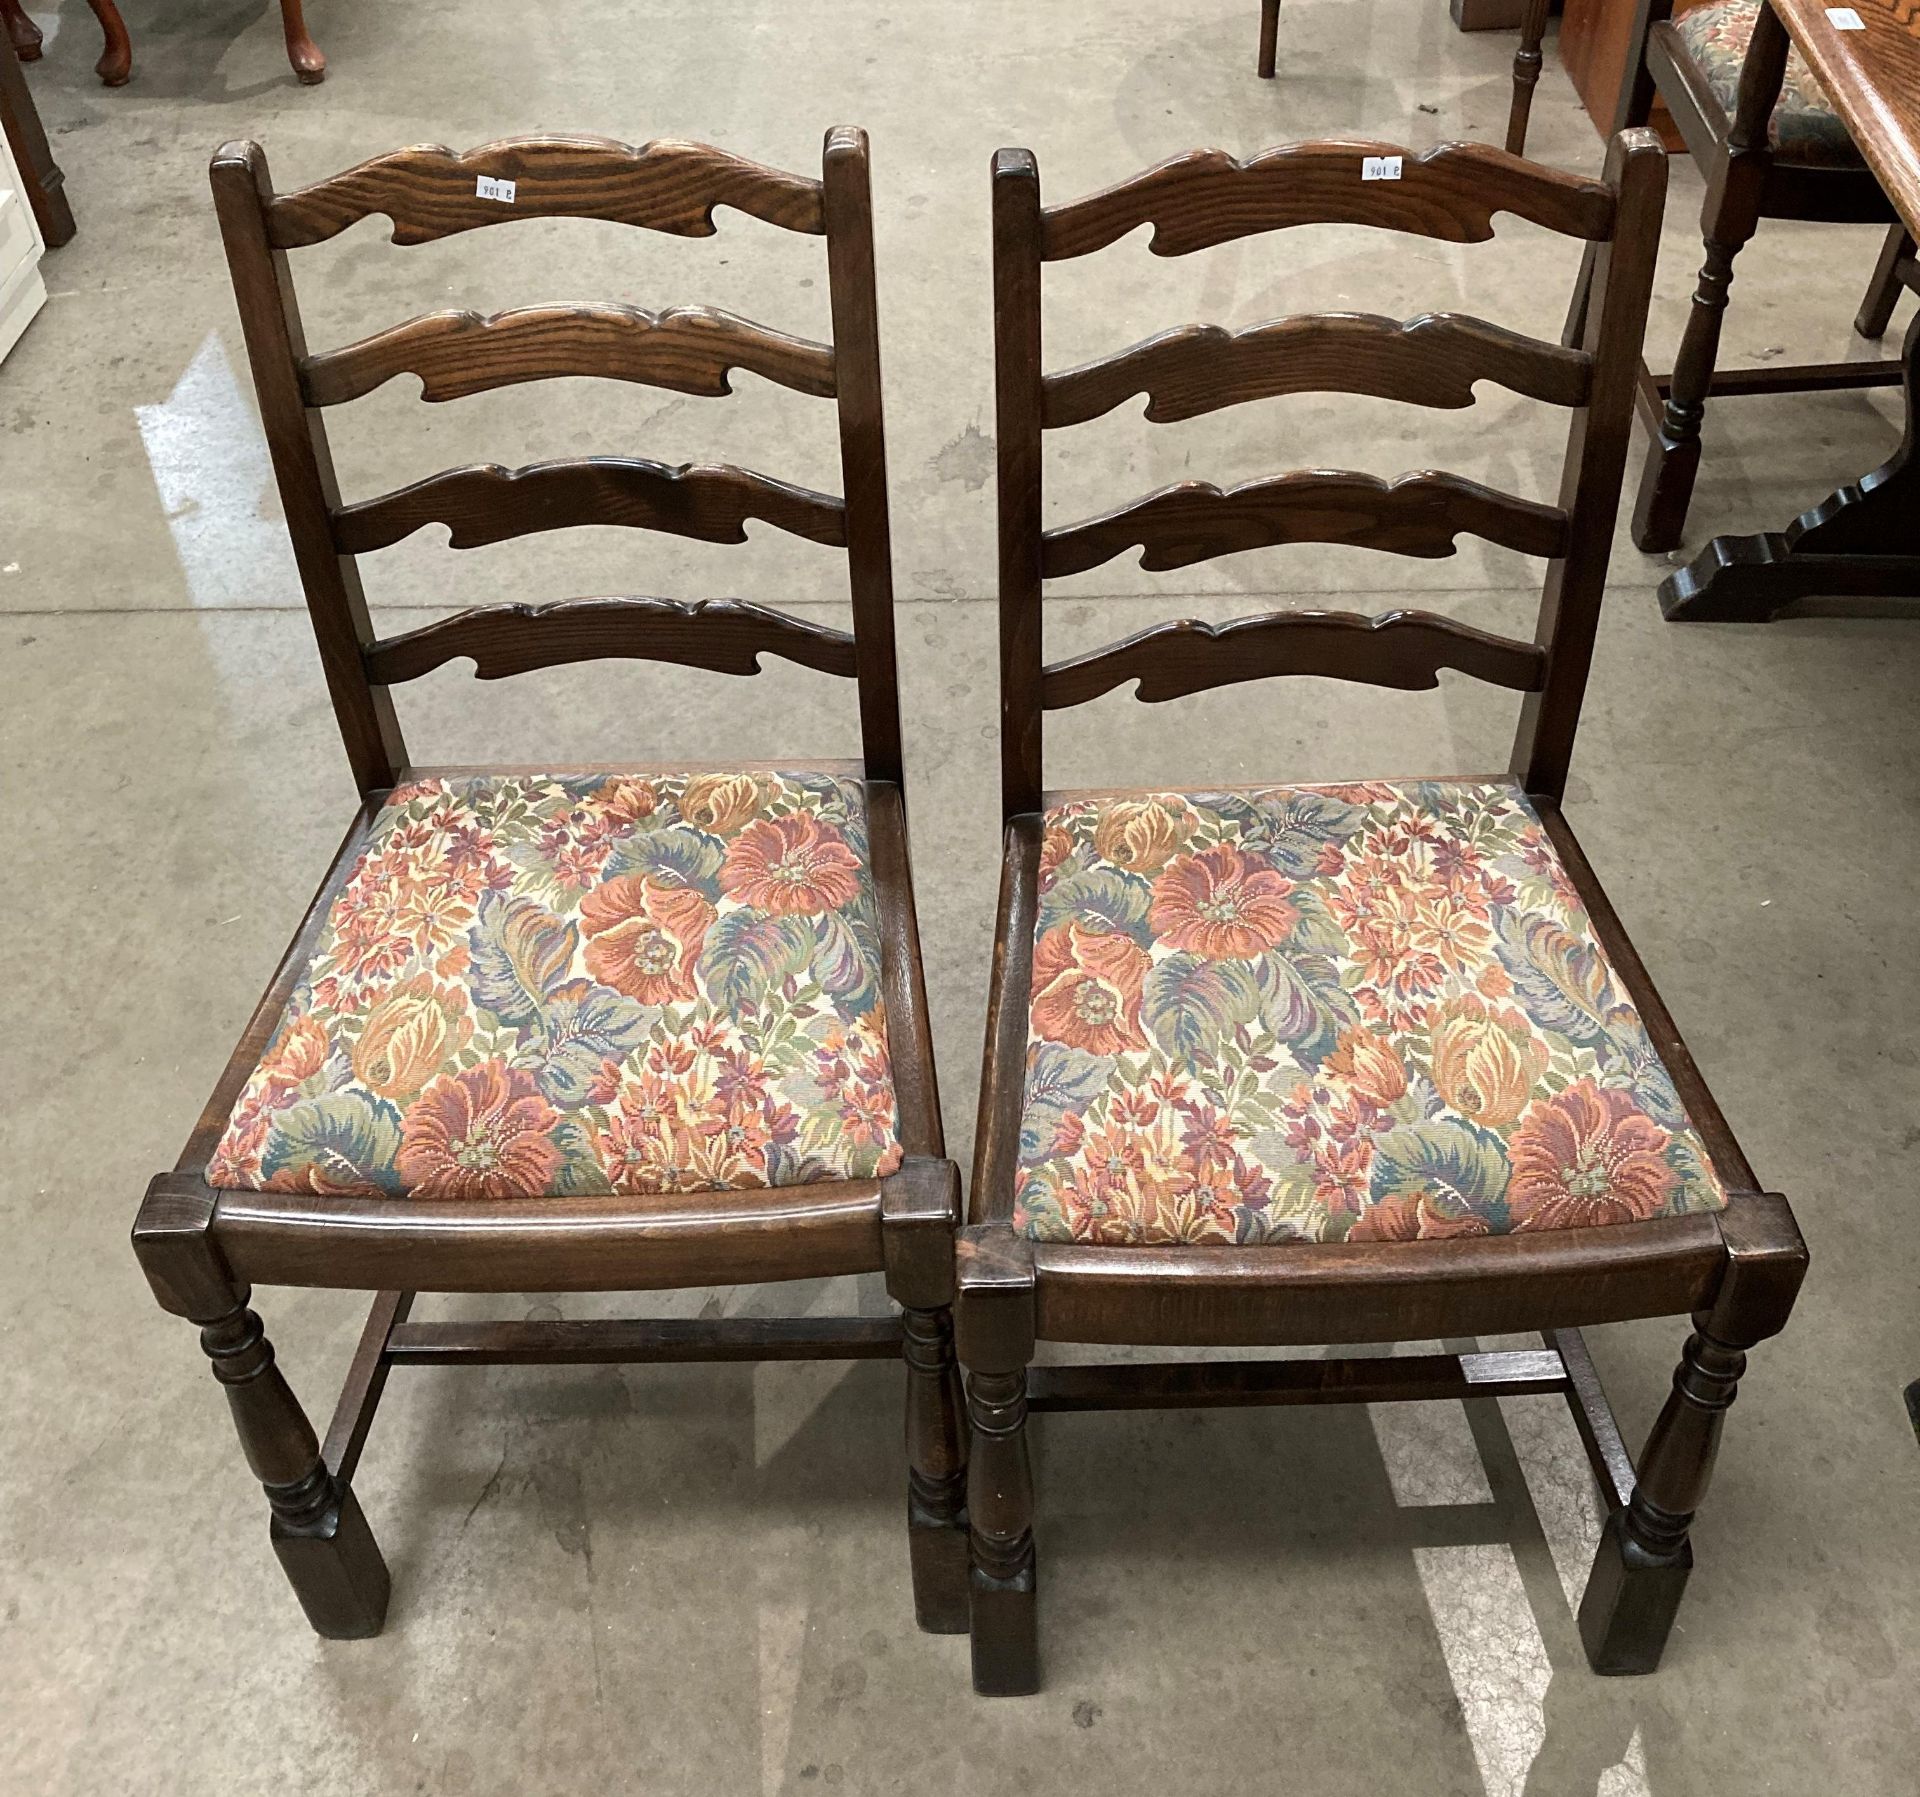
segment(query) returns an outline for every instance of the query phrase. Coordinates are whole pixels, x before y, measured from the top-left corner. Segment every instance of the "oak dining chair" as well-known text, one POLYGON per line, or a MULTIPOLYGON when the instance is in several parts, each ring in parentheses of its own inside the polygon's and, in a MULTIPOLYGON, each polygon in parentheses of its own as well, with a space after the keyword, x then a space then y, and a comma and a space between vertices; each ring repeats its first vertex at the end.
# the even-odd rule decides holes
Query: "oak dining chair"
POLYGON ((1047 207, 1031 153, 1002 150, 993 167, 1004 853, 969 1223, 960 1233, 956 1327, 969 1400, 973 1680, 988 1694, 1037 1689, 1035 1504, 1025 1439, 1028 1412, 1565 1394, 1609 1511, 1579 1625, 1596 1670, 1646 1672, 1658 1662, 1690 1565, 1689 1529, 1749 1347, 1784 1327, 1806 1257, 1787 1203, 1757 1184, 1561 811, 1607 569, 1667 172, 1659 140, 1638 130, 1611 142, 1602 179, 1574 178, 1471 143, 1414 153, 1371 142, 1296 143, 1241 161, 1211 149, 1178 156, 1088 198, 1047 207), (1104 250, 1147 222, 1164 257, 1317 222, 1369 225, 1453 243, 1487 240, 1501 211, 1595 247, 1595 297, 1576 342, 1552 346, 1463 315, 1302 314, 1236 331, 1192 323, 1061 373, 1043 371, 1042 267, 1104 250), (1216 790, 1047 791, 1042 774, 1045 717, 1130 684, 1150 704, 1273 675, 1310 675, 1414 691, 1451 669, 1524 695, 1506 772, 1216 790), (1146 393, 1148 421, 1174 421, 1260 398, 1329 391, 1464 408, 1481 379, 1572 412, 1558 501, 1520 499, 1448 473, 1291 472, 1229 488, 1185 480, 1073 525, 1043 521, 1042 439, 1146 393), (1428 558, 1451 554, 1462 531, 1547 562, 1535 639, 1508 639, 1431 612, 1274 611, 1223 625, 1175 621, 1069 660, 1044 659, 1042 587, 1136 548, 1155 572, 1271 545, 1336 543, 1428 558), (1693 1318, 1672 1391, 1635 1468, 1592 1373, 1582 1326, 1683 1313, 1693 1318), (1185 1348, 1399 1343, 1541 1330, 1543 1349, 1363 1357, 1033 1365, 1036 1342, 1185 1348), (1371 158, 1389 158, 1396 178, 1362 179, 1371 158))
POLYGON ((694 143, 526 136, 468 151, 404 148, 292 193, 275 193, 259 146, 229 143, 213 159, 213 191, 280 493, 360 809, 174 1170, 152 1181, 132 1237, 160 1305, 196 1324, 269 1509, 274 1548, 316 1631, 341 1638, 380 1630, 389 1578, 351 1484, 386 1376, 395 1366, 905 1358, 908 1558, 920 1624, 953 1633, 966 1627, 962 1428, 950 1313, 959 1174, 945 1158, 907 855, 867 140, 858 129, 829 132, 817 180, 694 143), (711 308, 588 303, 427 314, 342 349, 308 352, 286 258, 380 212, 407 245, 525 218, 597 219, 685 237, 712 236, 716 206, 825 241, 833 341, 811 342, 711 308), (434 767, 412 761, 391 689, 463 656, 482 680, 599 658, 639 658, 749 676, 769 654, 854 683, 863 758, 726 766, 434 767), (525 382, 585 374, 718 398, 736 368, 837 406, 844 497, 809 491, 736 466, 667 466, 625 456, 455 468, 375 499, 341 500, 324 414, 405 373, 435 402, 525 382), (749 519, 847 553, 854 628, 843 632, 743 601, 624 597, 484 606, 393 636, 373 629, 355 559, 437 523, 460 549, 571 526, 607 523, 737 544, 749 519), (414 1321, 415 1293, 617 1292, 804 1280, 881 1271, 900 1316, 414 1321), (357 1289, 376 1294, 329 1431, 319 1439, 282 1375, 249 1298, 255 1283, 357 1289))

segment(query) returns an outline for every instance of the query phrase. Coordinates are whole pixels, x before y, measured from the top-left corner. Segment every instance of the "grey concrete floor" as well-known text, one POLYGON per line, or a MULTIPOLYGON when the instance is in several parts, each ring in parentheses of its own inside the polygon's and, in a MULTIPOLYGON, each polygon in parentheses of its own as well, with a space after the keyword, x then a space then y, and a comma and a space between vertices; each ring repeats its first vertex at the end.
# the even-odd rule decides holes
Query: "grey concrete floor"
MULTIPOLYGON (((1027 1701, 974 1701, 962 1642, 913 1632, 901 1538, 896 1374, 886 1366, 416 1373, 392 1384, 358 1486, 396 1575, 389 1629, 375 1643, 322 1644, 308 1634, 267 1550, 265 1519, 189 1330, 153 1306, 124 1242, 144 1181, 172 1159, 351 810, 351 791, 280 527, 205 189, 207 153, 230 135, 263 137, 285 187, 404 141, 472 142, 530 128, 695 136, 804 169, 830 123, 864 123, 874 140, 913 828, 951 1147, 969 1147, 996 855, 987 159, 998 144, 1031 145, 1057 198, 1201 142, 1245 152, 1295 136, 1498 137, 1512 36, 1459 36, 1438 0, 1288 0, 1278 82, 1255 80, 1253 0, 662 2, 314 4, 333 75, 318 91, 291 83, 268 0, 135 6, 135 84, 102 91, 82 0, 40 4, 48 57, 32 75, 82 228, 45 266, 53 300, 0 373, 1 938, 0 1789, 24 1793, 1042 1791, 1692 1797, 1917 1790, 1913 1671, 1920 1628, 1920 1456, 1899 1393, 1920 1372, 1911 1158, 1920 1130, 1912 892, 1920 879, 1919 618, 1816 615, 1760 627, 1663 625, 1651 593, 1664 567, 1620 542, 1569 810, 1757 1167, 1794 1200, 1816 1260, 1790 1335, 1756 1354, 1696 1536, 1699 1567, 1665 1668, 1640 1682, 1592 1678, 1571 1625, 1596 1518, 1577 1442, 1556 1404, 1043 1419, 1037 1430, 1046 1690, 1027 1701)), ((1564 244, 1517 225, 1500 246, 1463 249, 1327 229, 1161 263, 1130 243, 1049 280, 1055 365, 1196 316, 1236 323, 1315 305, 1464 308, 1551 334, 1573 272, 1564 244)), ((799 331, 825 326, 819 248, 726 215, 705 243, 531 223, 401 255, 371 221, 303 260, 312 341, 330 344, 427 306, 586 297, 716 301, 799 331)), ((1510 707, 1451 678, 1431 697, 1269 685, 1160 709, 1114 694, 1055 733, 1060 783, 1284 778, 1502 766, 1510 707)), ((829 755, 853 748, 843 691, 792 669, 743 688, 703 675, 607 664, 483 687, 448 668, 401 701, 416 754, 439 761, 829 755)), ((343 482, 366 493, 454 461, 574 453, 743 454, 775 474, 835 486, 830 415, 749 379, 728 405, 580 383, 423 408, 402 381, 339 418, 343 482)), ((1463 415, 1299 398, 1149 433, 1123 408, 1053 456, 1055 516, 1192 471, 1223 481, 1291 465, 1444 466, 1545 495, 1560 451, 1555 419, 1496 395, 1463 415)), ((833 616, 841 564, 769 532, 731 552, 617 532, 580 532, 455 556, 424 536, 367 564, 388 627, 492 597, 734 592, 833 616)), ((1526 626, 1538 565, 1465 545, 1441 563, 1268 550, 1158 581, 1118 563, 1057 589, 1049 646, 1090 645, 1179 609, 1221 618, 1283 600, 1384 608, 1410 593, 1491 626, 1526 626)), ((1850 394, 1717 407, 1689 540, 1783 521, 1883 457, 1898 433, 1890 398, 1850 394)), ((1785 224, 1742 257, 1728 359, 1873 353, 1848 332, 1876 233, 1785 224)), ((346 1296, 273 1291, 260 1300, 295 1385, 323 1417, 360 1320, 346 1296)), ((1592 1345, 1634 1439, 1657 1407, 1682 1325, 1599 1330, 1592 1345)), ((1670 354, 1697 258, 1698 179, 1677 165, 1652 352, 1670 354)), ((1601 153, 1549 46, 1533 149, 1586 170, 1601 153)), ((771 1309, 794 1293, 741 1291, 650 1300, 671 1311, 771 1309)), ((800 1294, 818 1308, 885 1303, 867 1282, 800 1294)))

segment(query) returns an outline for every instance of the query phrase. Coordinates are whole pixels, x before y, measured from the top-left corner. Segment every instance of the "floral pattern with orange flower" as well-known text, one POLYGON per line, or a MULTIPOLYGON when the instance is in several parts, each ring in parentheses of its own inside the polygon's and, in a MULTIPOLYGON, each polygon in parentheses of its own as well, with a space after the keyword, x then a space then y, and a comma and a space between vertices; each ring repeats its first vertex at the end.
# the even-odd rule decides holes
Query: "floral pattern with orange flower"
POLYGON ((901 1160, 880 978, 878 915, 867 865, 864 796, 859 783, 807 772, 490 777, 409 782, 394 790, 332 905, 307 967, 208 1164, 217 1187, 461 1198, 743 1188, 886 1176, 901 1160))
POLYGON ((1519 789, 1505 782, 1364 783, 1220 793, 1091 796, 1046 813, 1030 995, 1028 1071, 1014 1203, 1014 1224, 1039 1240, 1132 1244, 1419 1240, 1614 1223, 1720 1208, 1726 1198, 1699 1138, 1540 821, 1519 789))

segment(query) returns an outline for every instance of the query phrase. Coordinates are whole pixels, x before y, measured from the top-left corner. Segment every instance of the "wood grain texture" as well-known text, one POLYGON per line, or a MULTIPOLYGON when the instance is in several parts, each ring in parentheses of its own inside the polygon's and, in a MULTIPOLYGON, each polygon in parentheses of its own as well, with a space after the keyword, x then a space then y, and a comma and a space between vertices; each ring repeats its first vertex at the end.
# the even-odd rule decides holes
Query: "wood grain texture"
POLYGON ((363 218, 380 213, 392 219, 395 244, 419 244, 525 217, 595 218, 692 238, 713 235, 715 207, 727 206, 796 232, 820 235, 824 230, 820 183, 698 143, 663 138, 638 146, 596 137, 529 136, 496 141, 458 154, 446 146, 422 145, 394 151, 269 202, 266 222, 273 247, 291 249, 324 242, 363 218), (515 182, 515 197, 510 203, 478 196, 475 185, 481 176, 515 182))
POLYGON ((685 602, 650 598, 624 597, 476 608, 369 646, 366 657, 369 679, 380 685, 415 679, 456 658, 472 657, 476 678, 497 679, 541 668, 599 659, 645 659, 746 676, 761 672, 761 656, 769 653, 825 673, 850 678, 856 673, 853 635, 735 599, 685 602))
POLYGON ((1837 31, 1822 0, 1772 0, 1773 7, 1910 231, 1920 235, 1920 16, 1911 0, 1857 0, 1854 8, 1864 24, 1861 30, 1837 31))
POLYGON ((402 373, 420 377, 424 401, 442 402, 520 383, 570 376, 618 379, 699 396, 719 397, 731 393, 730 372, 737 367, 804 394, 830 398, 835 392, 833 348, 776 331, 707 306, 672 307, 656 312, 615 304, 532 305, 487 316, 471 310, 448 310, 418 317, 347 347, 306 358, 301 377, 309 405, 328 406, 359 399, 402 373))
POLYGON ((1425 611, 1397 611, 1377 616, 1345 612, 1295 610, 1266 613, 1218 626, 1190 618, 1151 627, 1107 648, 1046 667, 1041 702, 1049 710, 1086 702, 1135 679, 1137 699, 1156 704, 1222 686, 1279 675, 1313 675, 1406 690, 1434 689, 1440 669, 1453 668, 1487 682, 1520 691, 1534 690, 1543 679, 1548 656, 1539 646, 1494 635, 1425 611))
POLYGON ((1043 378, 1043 422, 1048 429, 1074 425, 1102 416, 1138 393, 1149 396, 1144 416, 1148 422, 1178 422, 1246 401, 1304 393, 1351 393, 1452 410, 1475 404, 1475 383, 1488 379, 1522 396, 1570 407, 1585 402, 1591 360, 1579 350, 1550 345, 1486 322, 1452 313, 1431 313, 1403 322, 1377 314, 1329 313, 1293 316, 1238 331, 1199 323, 1164 332, 1117 354, 1043 378))
POLYGON ((1506 211, 1558 232, 1588 240, 1605 237, 1612 226, 1613 199, 1605 184, 1545 169, 1482 144, 1450 142, 1417 154, 1390 143, 1353 140, 1282 145, 1243 161, 1215 148, 1191 150, 1086 198, 1044 210, 1042 257, 1055 261, 1098 251, 1145 223, 1155 226, 1149 249, 1162 256, 1182 255, 1260 232, 1314 223, 1371 225, 1453 242, 1482 242, 1493 236, 1492 217, 1506 211), (1364 158, 1401 156, 1403 173, 1398 181, 1362 181, 1364 158))
POLYGON ((1042 567, 1049 579, 1084 572, 1138 544, 1142 569, 1167 572, 1221 555, 1272 546, 1299 543, 1348 544, 1424 559, 1450 557, 1462 531, 1527 554, 1553 558, 1565 552, 1568 517, 1559 508, 1520 499, 1450 473, 1427 471, 1388 481, 1361 473, 1313 470, 1292 472, 1223 489, 1208 482, 1178 482, 1088 521, 1043 533, 1042 567))
POLYGON ((588 525, 646 528, 713 543, 744 543, 746 520, 757 518, 804 539, 832 547, 845 547, 845 516, 842 501, 727 464, 669 466, 633 458, 599 457, 559 460, 512 469, 496 464, 477 464, 437 474, 383 496, 342 507, 333 513, 334 540, 342 554, 358 554, 389 546, 430 523, 448 526, 452 548, 478 547, 542 531, 588 525))

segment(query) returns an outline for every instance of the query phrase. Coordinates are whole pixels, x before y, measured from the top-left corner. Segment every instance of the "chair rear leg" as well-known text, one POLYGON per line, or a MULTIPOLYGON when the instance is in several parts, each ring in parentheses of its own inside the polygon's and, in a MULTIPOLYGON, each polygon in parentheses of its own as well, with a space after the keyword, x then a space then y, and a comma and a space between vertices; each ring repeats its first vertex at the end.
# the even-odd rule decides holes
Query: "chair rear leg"
POLYGON ((377 1635, 383 1626, 390 1588, 388 1571, 352 1490, 328 1472, 313 1428, 279 1369, 259 1317, 247 1306, 251 1290, 229 1274, 211 1237, 212 1195, 199 1180, 167 1175, 153 1182, 135 1225, 132 1243, 161 1306, 199 1324, 201 1343, 226 1394, 243 1451, 269 1502, 270 1540, 314 1630, 325 1638, 348 1639, 377 1635))
POLYGON ((1524 156, 1532 102, 1543 64, 1541 48, 1546 28, 1549 0, 1528 0, 1521 24, 1519 45, 1514 59, 1512 75, 1512 95, 1504 148, 1511 154, 1524 156))
POLYGON ((1889 228, 1854 326, 1856 333, 1866 339, 1878 339, 1885 334, 1903 288, 1898 265, 1914 254, 1914 239, 1901 224, 1889 228))
POLYGON ((1276 75, 1277 33, 1281 0, 1261 0, 1261 21, 1257 70, 1259 77, 1270 79, 1276 75))

